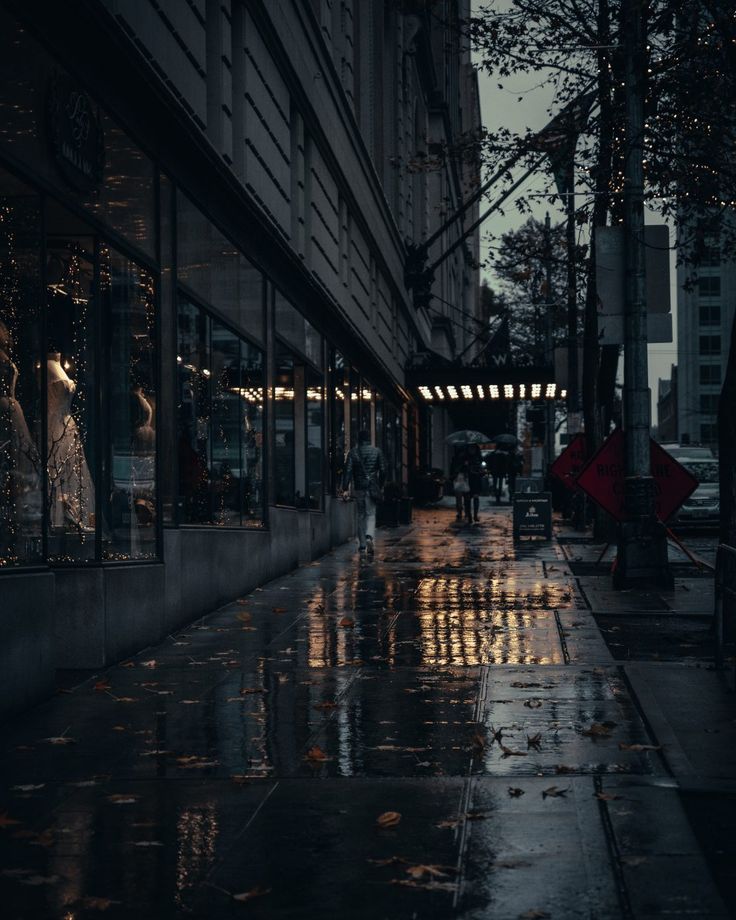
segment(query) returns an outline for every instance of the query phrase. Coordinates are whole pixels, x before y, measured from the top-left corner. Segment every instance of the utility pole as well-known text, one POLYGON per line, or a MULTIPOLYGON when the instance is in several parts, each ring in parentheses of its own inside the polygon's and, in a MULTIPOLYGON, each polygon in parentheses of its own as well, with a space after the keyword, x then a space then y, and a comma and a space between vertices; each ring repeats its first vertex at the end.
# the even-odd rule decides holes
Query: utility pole
MULTIPOLYGON (((548 366, 552 366, 554 362, 553 341, 553 308, 554 298, 552 286, 552 256, 551 225, 549 211, 545 216, 544 241, 545 282, 546 289, 545 298, 547 306, 545 317, 545 362, 548 366)), ((545 444, 544 448, 545 464, 545 475, 555 458, 555 407, 553 402, 548 402, 545 408, 545 444)))
POLYGON ((625 49, 626 150, 625 165, 624 220, 625 250, 625 323, 623 395, 626 473, 624 488, 625 519, 618 529, 618 559, 613 585, 620 588, 637 583, 672 584, 672 577, 668 564, 665 526, 656 518, 654 482, 651 472, 650 453, 650 394, 648 386, 648 365, 644 233, 644 114, 646 67, 646 28, 644 20, 644 0, 623 0, 622 8, 625 49))
POLYGON ((567 272, 567 350, 568 393, 567 404, 568 418, 567 429, 570 439, 579 432, 581 427, 580 410, 578 342, 578 320, 577 295, 575 195, 574 190, 575 174, 574 159, 576 146, 572 145, 567 165, 566 224, 567 272))

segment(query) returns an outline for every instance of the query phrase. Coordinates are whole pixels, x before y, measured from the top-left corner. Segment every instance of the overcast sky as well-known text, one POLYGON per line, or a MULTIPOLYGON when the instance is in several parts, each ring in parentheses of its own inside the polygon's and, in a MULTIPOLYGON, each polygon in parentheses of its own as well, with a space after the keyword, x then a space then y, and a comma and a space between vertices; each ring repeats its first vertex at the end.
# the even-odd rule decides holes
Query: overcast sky
MULTIPOLYGON (((503 89, 498 88, 498 81, 479 70, 481 113, 484 126, 491 132, 503 126, 522 134, 527 128, 535 131, 540 130, 549 121, 548 108, 553 103, 554 93, 551 87, 538 87, 539 75, 519 76, 503 80, 503 89)), ((677 362, 676 311, 676 276, 672 252, 671 267, 671 299, 675 342, 649 346, 649 383, 652 394, 652 422, 656 425, 657 378, 670 378, 670 365, 677 362)), ((503 216, 496 211, 481 227, 481 255, 484 259, 503 233, 518 227, 526 221, 527 215, 518 214, 513 197, 505 203, 503 216)), ((549 210, 553 223, 564 219, 564 209, 561 202, 540 197, 533 205, 533 216, 541 221, 549 210)), ((538 195, 547 187, 548 177, 542 174, 530 177, 518 194, 528 191, 538 195)), ((657 223, 657 214, 648 214, 646 223, 657 223)), ((493 285, 495 280, 492 273, 487 273, 488 282, 493 285)), ((480 4, 474 1, 473 6, 476 10, 480 4)), ((675 234, 671 230, 671 244, 675 234)), ((490 195, 489 202, 496 196, 490 195)))

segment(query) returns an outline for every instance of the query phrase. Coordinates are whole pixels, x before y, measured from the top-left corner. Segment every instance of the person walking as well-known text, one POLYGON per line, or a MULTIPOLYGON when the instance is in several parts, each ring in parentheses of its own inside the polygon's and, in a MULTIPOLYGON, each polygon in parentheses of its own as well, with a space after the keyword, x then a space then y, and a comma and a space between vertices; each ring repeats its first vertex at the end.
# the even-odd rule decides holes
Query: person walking
POLYGON ((463 520, 464 506, 464 497, 469 492, 468 467, 467 454, 465 448, 456 450, 452 461, 450 473, 456 502, 456 520, 459 522, 463 520))
POLYGON ((482 488, 482 455, 478 444, 472 444, 468 447, 467 458, 467 472, 469 491, 464 495, 465 509, 465 516, 468 523, 479 521, 479 499, 482 488), (471 513, 471 503, 472 505, 472 516, 471 513))
POLYGON ((364 429, 358 433, 358 445, 348 452, 343 477, 343 498, 348 499, 351 486, 353 495, 357 503, 357 527, 360 553, 364 552, 372 556, 374 552, 374 538, 376 515, 376 503, 380 499, 386 473, 385 461, 381 450, 370 443, 370 433, 364 429))
POLYGON ((496 504, 500 504, 502 490, 504 479, 508 471, 507 466, 507 455, 503 452, 496 449, 490 455, 488 463, 493 482, 492 489, 496 499, 496 504))

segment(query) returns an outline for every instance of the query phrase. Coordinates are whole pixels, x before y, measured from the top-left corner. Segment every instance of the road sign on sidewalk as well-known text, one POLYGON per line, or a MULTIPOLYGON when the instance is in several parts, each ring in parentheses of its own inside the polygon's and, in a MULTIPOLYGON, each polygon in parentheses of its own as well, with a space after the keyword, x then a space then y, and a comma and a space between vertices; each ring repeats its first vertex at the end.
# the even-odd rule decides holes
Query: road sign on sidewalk
MULTIPOLYGON (((577 485, 613 517, 619 521, 624 519, 625 439, 622 429, 616 429, 580 473, 577 478, 577 485)), ((665 523, 697 487, 697 479, 658 444, 650 438, 650 463, 655 485, 655 505, 657 517, 665 523)))
POLYGON ((548 540, 552 539, 552 523, 551 496, 550 492, 526 493, 515 492, 513 496, 513 537, 515 541, 521 536, 541 536, 548 540))
POLYGON ((576 479, 586 462, 586 441, 584 435, 578 433, 550 466, 550 473, 556 476, 571 492, 577 489, 576 479))

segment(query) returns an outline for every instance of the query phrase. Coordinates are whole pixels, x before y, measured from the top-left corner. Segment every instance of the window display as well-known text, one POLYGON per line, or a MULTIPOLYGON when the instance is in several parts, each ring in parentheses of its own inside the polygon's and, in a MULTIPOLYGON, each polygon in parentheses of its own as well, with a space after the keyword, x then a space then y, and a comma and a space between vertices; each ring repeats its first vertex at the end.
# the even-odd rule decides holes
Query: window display
POLYGON ((330 436, 330 454, 331 488, 334 495, 341 491, 345 458, 349 448, 348 437, 348 428, 350 416, 350 402, 349 398, 350 382, 349 370, 346 366, 343 355, 338 350, 332 350, 330 359, 331 397, 330 436))
POLYGON ((179 378, 179 504, 182 523, 259 527, 264 524, 263 481, 263 420, 264 364, 261 350, 243 339, 196 304, 182 297, 179 306, 179 349, 177 359, 179 378))
POLYGON ((294 506, 296 502, 295 485, 295 392, 294 355, 284 346, 277 343, 273 395, 274 435, 274 485, 273 496, 275 504, 294 506))
POLYGON ((47 349, 46 366, 47 456, 46 465, 49 521, 48 550, 50 562, 94 561, 96 526, 95 456, 96 430, 99 422, 96 410, 96 387, 94 307, 91 303, 94 291, 94 238, 86 236, 71 236, 61 240, 55 235, 49 238, 47 249, 47 349))
POLYGON ((37 196, 8 173, 0 170, 0 567, 32 563, 42 557, 42 490, 40 388, 41 352, 39 335, 41 294, 40 279, 40 206, 37 196))
POLYGON ((103 558, 113 560, 156 557, 156 412, 157 408, 154 286, 151 274, 120 254, 103 245, 100 250, 100 283, 103 307, 110 318, 110 359, 105 365, 106 385, 104 389, 109 395, 109 432, 105 439, 111 482, 105 493, 102 540, 103 558))
POLYGON ((324 422, 323 417, 324 389, 322 376, 307 368, 306 377, 305 409, 306 433, 306 491, 309 509, 319 510, 322 506, 323 482, 323 430, 324 422))

